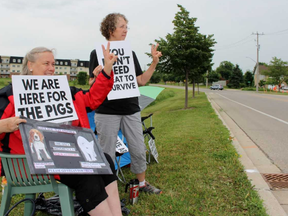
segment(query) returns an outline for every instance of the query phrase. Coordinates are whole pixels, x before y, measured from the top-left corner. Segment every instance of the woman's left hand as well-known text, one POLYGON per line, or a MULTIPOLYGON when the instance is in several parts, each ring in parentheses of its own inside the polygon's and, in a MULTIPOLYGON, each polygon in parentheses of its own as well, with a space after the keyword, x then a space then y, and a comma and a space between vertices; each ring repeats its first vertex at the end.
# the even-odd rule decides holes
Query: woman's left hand
POLYGON ((110 76, 112 68, 112 67, 114 63, 117 59, 118 57, 114 55, 116 54, 110 53, 110 42, 108 42, 107 47, 107 49, 105 49, 104 45, 102 45, 102 49, 104 58, 104 70, 106 74, 110 76))
POLYGON ((163 54, 159 51, 157 51, 159 44, 157 43, 155 47, 154 43, 151 47, 151 53, 153 60, 154 63, 158 64, 159 60, 159 59, 162 55, 163 54))

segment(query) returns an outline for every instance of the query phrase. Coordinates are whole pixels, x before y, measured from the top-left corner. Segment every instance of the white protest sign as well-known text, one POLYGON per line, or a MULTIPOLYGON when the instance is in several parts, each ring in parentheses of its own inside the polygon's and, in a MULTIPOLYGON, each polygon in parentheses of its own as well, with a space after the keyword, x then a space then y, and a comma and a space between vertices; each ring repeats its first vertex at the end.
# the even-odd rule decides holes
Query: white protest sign
POLYGON ((153 156, 156 162, 159 163, 158 160, 158 154, 155 143, 155 142, 156 141, 151 138, 148 142, 151 153, 153 156))
POLYGON ((12 78, 13 93, 14 97, 15 111, 15 115, 18 116, 22 115, 30 119, 35 119, 41 121, 48 121, 56 123, 60 123, 74 120, 78 119, 73 103, 70 88, 67 79, 66 75, 60 76, 29 76, 13 75, 12 78))
POLYGON ((119 136, 117 136, 116 148, 116 152, 121 153, 119 154, 125 153, 129 151, 127 147, 119 136))
MULTIPOLYGON (((137 82, 135 72, 134 62, 132 52, 130 45, 127 41, 110 41, 110 52, 118 56, 118 60, 114 64, 112 69, 114 73, 114 84, 112 89, 108 95, 108 100, 112 100, 125 98, 136 97, 141 96, 139 91, 137 82)), ((99 65, 104 65, 104 59, 101 44, 98 44, 96 48, 97 57, 99 65)))

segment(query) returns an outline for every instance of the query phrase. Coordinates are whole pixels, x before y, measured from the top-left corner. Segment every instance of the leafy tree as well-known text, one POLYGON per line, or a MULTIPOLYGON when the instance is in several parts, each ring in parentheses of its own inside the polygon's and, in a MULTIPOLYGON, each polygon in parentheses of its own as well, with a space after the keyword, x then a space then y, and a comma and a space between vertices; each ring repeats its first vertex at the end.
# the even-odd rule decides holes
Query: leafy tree
POLYGON ((266 81, 264 80, 260 80, 259 82, 259 86, 263 88, 264 86, 265 88, 266 81))
MULTIPOLYGON (((177 6, 180 8, 180 12, 177 12, 173 21, 174 27, 174 34, 167 34, 166 39, 160 38, 159 40, 155 40, 159 45, 159 49, 163 54, 157 67, 158 70, 166 74, 173 74, 174 78, 180 76, 180 77, 185 76, 185 80, 187 81, 191 78, 193 81, 193 77, 197 77, 199 74, 203 74, 212 67, 211 65, 213 54, 212 55, 213 49, 212 48, 216 42, 213 38, 213 35, 203 35, 198 32, 199 27, 196 27, 195 24, 197 18, 190 18, 189 13, 185 8, 178 4, 177 6)), ((188 102, 188 82, 185 82, 185 108, 187 108, 188 102)), ((194 87, 193 89, 193 96, 194 94, 194 87)))
MULTIPOLYGON (((265 83, 265 84, 270 85, 277 85, 277 83, 274 78, 269 77, 269 79, 268 77, 265 83)), ((259 86, 260 84, 261 79, 259 82, 259 86)))
POLYGON ((185 79, 185 75, 179 75, 175 77, 175 82, 183 82, 185 79))
POLYGON ((159 83, 161 80, 161 74, 157 71, 156 70, 150 80, 150 83, 159 83))
POLYGON ((252 72, 248 70, 244 75, 244 81, 246 85, 247 86, 251 86, 253 84, 254 76, 253 78, 253 73, 252 72))
POLYGON ((228 80, 229 80, 232 74, 234 68, 235 68, 234 64, 230 63, 232 62, 226 61, 222 61, 219 66, 219 67, 216 68, 216 72, 220 74, 223 79, 228 80))
POLYGON ((243 74, 241 69, 240 69, 238 64, 236 64, 235 68, 234 68, 230 77, 230 78, 229 82, 228 87, 233 88, 240 88, 242 83, 243 83, 244 79, 243 78, 243 74))
POLYGON ((218 73, 214 70, 213 69, 210 73, 209 71, 208 78, 207 76, 209 83, 210 81, 210 83, 219 81, 220 77, 220 74, 218 73))
POLYGON ((273 80, 274 84, 278 85, 279 88, 278 88, 280 92, 281 84, 287 79, 288 73, 288 62, 286 61, 282 61, 279 57, 279 60, 277 57, 273 57, 268 66, 268 70, 262 72, 262 74, 263 74, 270 77, 273 80))
POLYGON ((79 72, 77 75, 78 84, 81 85, 86 85, 87 83, 88 77, 87 73, 82 71, 83 72, 79 72))

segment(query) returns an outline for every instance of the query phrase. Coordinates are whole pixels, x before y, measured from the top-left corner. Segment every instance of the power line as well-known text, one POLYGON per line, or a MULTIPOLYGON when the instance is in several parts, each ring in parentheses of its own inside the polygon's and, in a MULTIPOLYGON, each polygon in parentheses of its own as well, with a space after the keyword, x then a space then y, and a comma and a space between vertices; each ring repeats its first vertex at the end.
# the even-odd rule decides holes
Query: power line
MULTIPOLYGON (((236 42, 226 45, 217 46, 216 44, 215 48, 215 51, 223 50, 236 47, 240 45, 242 45, 251 41, 251 35, 248 36, 236 42)), ((283 29, 285 30, 281 30, 276 32, 266 33, 265 36, 276 35, 283 35, 288 34, 288 29, 283 29)), ((262 35, 264 35, 263 33, 262 35)), ((253 33, 252 34, 253 36, 253 33)))
POLYGON ((284 29, 286 30, 282 30, 275 32, 264 34, 267 35, 283 35, 278 33, 284 33, 284 32, 288 33, 288 29, 284 29))
POLYGON ((247 43, 253 40, 251 37, 251 35, 249 35, 249 36, 243 39, 231 44, 227 45, 217 46, 215 47, 217 51, 218 50, 222 50, 236 47, 240 45, 246 44, 247 43))

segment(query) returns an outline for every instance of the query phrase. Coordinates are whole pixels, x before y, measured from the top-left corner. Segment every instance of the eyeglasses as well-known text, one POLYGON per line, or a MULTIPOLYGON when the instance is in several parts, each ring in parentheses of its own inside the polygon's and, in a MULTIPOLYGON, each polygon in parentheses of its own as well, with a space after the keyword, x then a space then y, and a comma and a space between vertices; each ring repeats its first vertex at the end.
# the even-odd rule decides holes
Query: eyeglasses
POLYGON ((118 28, 129 30, 131 29, 126 25, 122 25, 119 27, 118 28))

